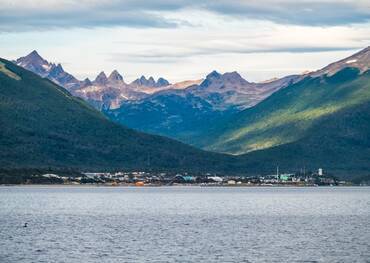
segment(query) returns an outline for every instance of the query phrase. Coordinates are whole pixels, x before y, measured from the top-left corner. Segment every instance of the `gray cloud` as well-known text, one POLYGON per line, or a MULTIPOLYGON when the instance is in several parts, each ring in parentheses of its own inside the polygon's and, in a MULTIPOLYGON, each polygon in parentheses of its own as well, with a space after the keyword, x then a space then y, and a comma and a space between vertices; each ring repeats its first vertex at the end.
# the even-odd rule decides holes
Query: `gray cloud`
POLYGON ((13 5, 8 7, 0 5, 0 32, 42 31, 43 30, 73 28, 115 27, 120 26, 139 28, 163 28, 176 27, 181 24, 187 24, 187 22, 173 19, 166 19, 158 12, 152 12, 135 5, 126 5, 124 1, 115 1, 110 4, 101 4, 81 6, 82 5, 61 5, 59 9, 52 6, 43 6, 40 3, 40 8, 32 6, 13 5))
POLYGON ((223 15, 230 15, 242 18, 248 18, 273 21, 278 23, 303 25, 320 26, 340 25, 366 22, 370 20, 370 6, 368 2, 364 1, 322 0, 323 1, 307 0, 280 0, 275 1, 271 0, 249 1, 209 1, 205 4, 205 8, 223 15))
MULTIPOLYGON (((254 19, 272 21, 277 23, 318 26, 340 25, 366 22, 370 20, 370 3, 366 0, 299 0, 250 0, 246 1, 240 0, 151 0, 114 0, 90 1, 78 0, 62 1, 30 0, 26 2, 21 0, 0 0, 0 32, 17 31, 42 30, 57 28, 81 28, 121 26, 134 27, 175 27, 190 22, 172 20, 165 17, 165 13, 172 13, 185 10, 190 13, 194 10, 202 10, 229 17, 233 19, 254 19)), ((191 21, 191 16, 187 19, 191 21)))
POLYGON ((243 47, 239 48, 223 47, 211 47, 207 48, 203 47, 194 47, 188 50, 174 50, 171 52, 167 52, 152 50, 146 52, 116 53, 110 54, 110 61, 116 61, 125 60, 134 63, 172 63, 176 62, 180 59, 184 59, 196 56, 208 56, 224 54, 245 54, 268 53, 310 53, 319 52, 342 51, 355 50, 360 48, 352 46, 346 47, 334 47, 336 46, 328 47, 329 46, 313 47, 308 46, 306 47, 290 47, 267 47, 253 48, 243 47))

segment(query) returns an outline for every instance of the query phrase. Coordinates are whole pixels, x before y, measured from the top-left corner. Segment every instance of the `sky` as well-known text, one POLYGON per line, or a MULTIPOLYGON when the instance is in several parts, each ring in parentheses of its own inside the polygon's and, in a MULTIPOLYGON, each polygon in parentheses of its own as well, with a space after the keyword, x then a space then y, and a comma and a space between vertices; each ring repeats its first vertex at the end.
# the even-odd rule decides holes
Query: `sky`
POLYGON ((370 45, 370 0, 201 0, 23 0, 0 0, 0 57, 12 60, 25 55, 36 49, 48 61, 61 63, 66 71, 81 79, 88 77, 94 79, 101 70, 108 74, 116 68, 122 75, 127 83, 142 75, 165 78, 172 82, 203 78, 210 72, 214 70, 221 72, 237 71, 249 81, 260 81, 320 68, 370 45))

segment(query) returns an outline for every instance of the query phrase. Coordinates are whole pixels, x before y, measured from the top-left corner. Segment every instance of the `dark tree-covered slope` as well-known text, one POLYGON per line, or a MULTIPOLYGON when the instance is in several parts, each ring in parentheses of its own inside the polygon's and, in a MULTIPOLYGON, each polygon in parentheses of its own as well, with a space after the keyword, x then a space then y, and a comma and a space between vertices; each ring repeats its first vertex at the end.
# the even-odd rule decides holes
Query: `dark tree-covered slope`
POLYGON ((80 99, 72 96, 67 91, 48 80, 44 79, 5 60, 0 59, 0 167, 63 167, 85 169, 112 169, 116 168, 129 169, 180 169, 185 168, 189 170, 238 170, 236 159, 230 156, 219 154, 209 153, 163 137, 144 134, 121 126, 112 122, 99 112, 80 99))

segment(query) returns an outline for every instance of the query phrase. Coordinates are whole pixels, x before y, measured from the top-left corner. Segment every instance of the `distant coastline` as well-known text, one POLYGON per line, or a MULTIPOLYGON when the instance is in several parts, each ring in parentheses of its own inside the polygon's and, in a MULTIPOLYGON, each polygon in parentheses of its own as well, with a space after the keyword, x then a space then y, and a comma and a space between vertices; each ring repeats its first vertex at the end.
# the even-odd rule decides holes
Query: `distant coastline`
POLYGON ((284 173, 277 170, 275 174, 263 175, 234 175, 207 173, 175 172, 122 171, 118 172, 82 172, 76 171, 46 170, 2 171, 0 174, 0 185, 26 185, 47 185, 70 186, 94 186, 98 187, 102 186, 111 187, 147 187, 180 186, 219 187, 305 187, 328 186, 341 186, 368 185, 367 181, 349 181, 338 178, 330 173, 326 173, 321 168, 314 172, 308 172, 304 171, 293 173, 284 173))
POLYGON ((114 185, 106 184, 82 184, 78 185, 74 184, 0 184, 0 188, 13 187, 18 187, 41 188, 102 188, 159 188, 157 187, 164 188, 300 188, 305 187, 309 188, 316 187, 324 187, 328 188, 335 187, 369 187, 370 185, 353 184, 333 185, 289 185, 285 184, 267 185, 226 185, 228 184, 220 185, 212 185, 190 184, 164 185, 151 185, 137 186, 133 184, 129 185, 129 184, 114 185))

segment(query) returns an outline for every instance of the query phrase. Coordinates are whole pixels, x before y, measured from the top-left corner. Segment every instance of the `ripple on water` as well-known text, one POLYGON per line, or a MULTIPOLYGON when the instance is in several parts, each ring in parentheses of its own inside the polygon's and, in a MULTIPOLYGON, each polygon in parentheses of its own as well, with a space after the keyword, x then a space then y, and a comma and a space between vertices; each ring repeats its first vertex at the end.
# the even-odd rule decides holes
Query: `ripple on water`
POLYGON ((370 257, 370 231, 369 226, 370 206, 370 188, 227 188, 165 187, 161 188, 47 187, 0 187, 0 262, 178 262, 354 262, 366 262, 370 257), (28 221, 28 228, 22 227, 28 221))

